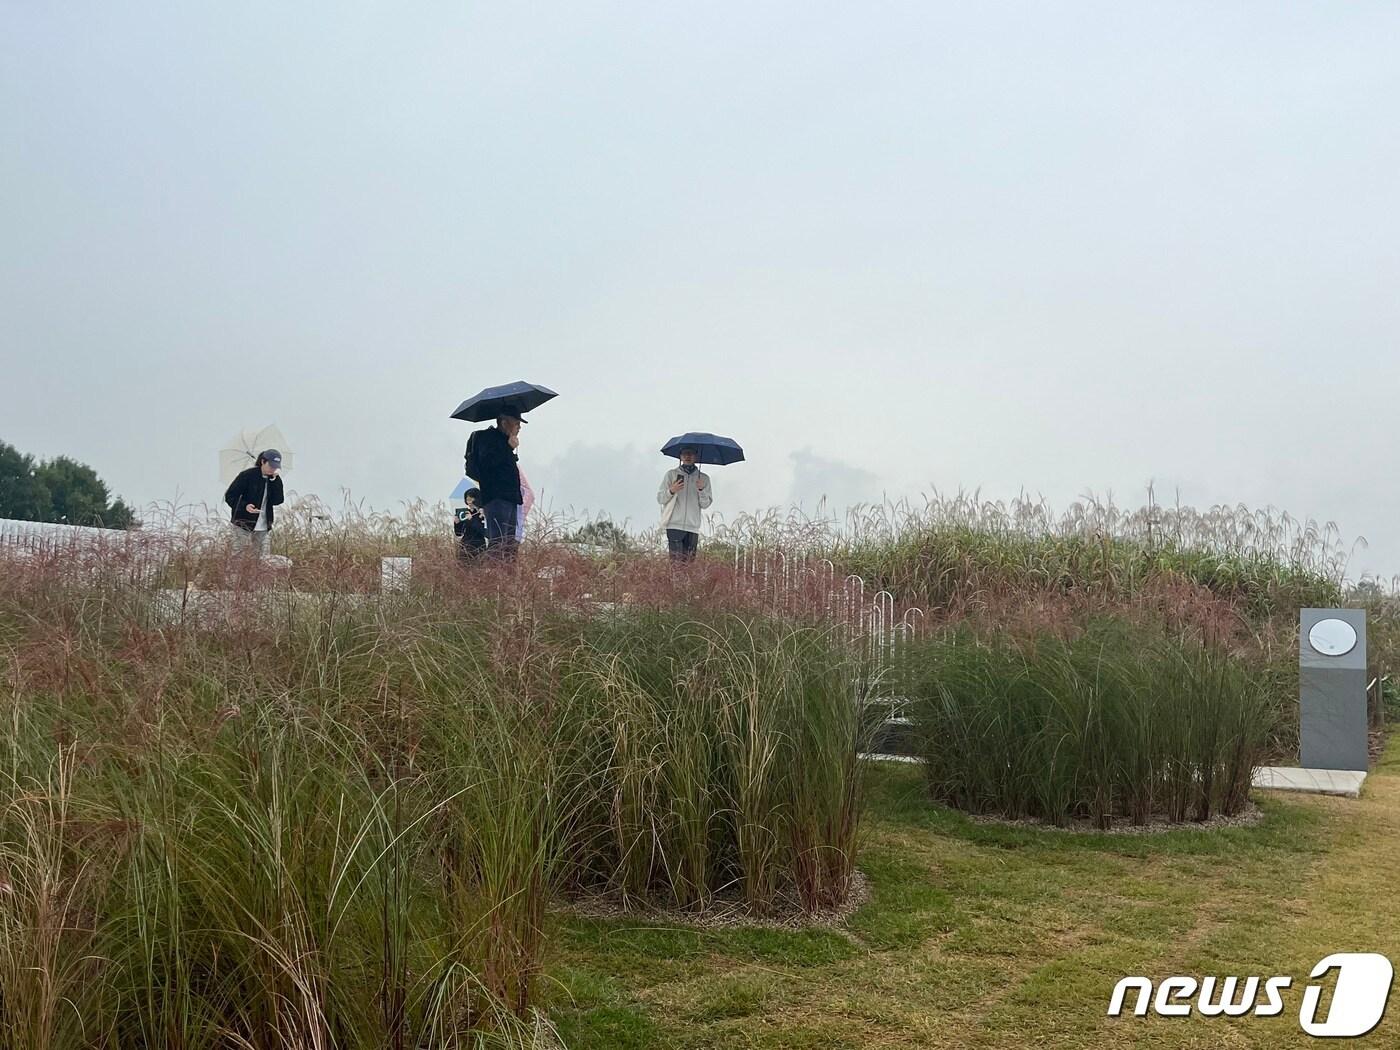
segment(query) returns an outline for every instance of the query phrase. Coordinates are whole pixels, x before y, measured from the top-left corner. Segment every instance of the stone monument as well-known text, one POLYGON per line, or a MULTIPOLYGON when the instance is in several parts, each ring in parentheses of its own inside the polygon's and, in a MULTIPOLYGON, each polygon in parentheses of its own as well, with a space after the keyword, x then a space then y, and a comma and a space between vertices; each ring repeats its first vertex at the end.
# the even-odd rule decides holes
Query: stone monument
POLYGON ((1366 771, 1368 767, 1367 670, 1365 610, 1352 609, 1305 609, 1300 610, 1300 761, 1305 769, 1366 771))

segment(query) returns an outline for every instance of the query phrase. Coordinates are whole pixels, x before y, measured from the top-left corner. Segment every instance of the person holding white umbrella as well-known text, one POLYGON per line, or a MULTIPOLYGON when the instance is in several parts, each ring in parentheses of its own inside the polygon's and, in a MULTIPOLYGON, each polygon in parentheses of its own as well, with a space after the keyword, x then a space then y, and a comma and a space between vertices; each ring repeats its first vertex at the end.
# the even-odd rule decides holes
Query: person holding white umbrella
POLYGON ((275 507, 284 503, 284 489, 280 474, 283 458, 278 449, 267 449, 258 455, 255 464, 240 472, 234 479, 225 493, 225 501, 231 509, 231 533, 235 551, 248 552, 259 558, 267 552, 268 543, 275 516, 275 507))
POLYGON ((292 469, 293 455, 282 432, 274 423, 259 429, 245 429, 233 436, 219 452, 220 482, 226 485, 225 500, 231 509, 232 538, 235 549, 248 550, 258 557, 266 553, 275 507, 283 503, 282 471, 292 469), (268 463, 273 456, 276 463, 268 463))

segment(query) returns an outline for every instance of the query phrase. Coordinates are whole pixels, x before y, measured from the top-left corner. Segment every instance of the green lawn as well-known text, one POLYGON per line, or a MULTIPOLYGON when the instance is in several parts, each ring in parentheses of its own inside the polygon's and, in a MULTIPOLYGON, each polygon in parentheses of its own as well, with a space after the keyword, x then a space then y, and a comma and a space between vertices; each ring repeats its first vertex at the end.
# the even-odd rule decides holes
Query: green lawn
MULTIPOLYGON (((872 882, 872 899, 840 930, 697 930, 632 921, 562 918, 545 997, 571 1050, 640 1048, 1055 1047, 1275 1047, 1312 1043, 1296 1025, 1301 989, 1313 964, 1332 951, 1379 951, 1400 962, 1400 743, 1397 737, 1359 801, 1295 796, 1265 796, 1266 819, 1254 828, 1173 832, 1156 836, 1105 836, 987 827, 926 803, 914 767, 881 766, 871 770, 871 814, 861 866, 872 882), (1121 976, 1290 974, 1295 980, 1281 1018, 1107 1018, 1108 996, 1121 976)), ((1348 1045, 1400 1047, 1400 992, 1395 992, 1386 1018, 1371 1035, 1348 1045)))

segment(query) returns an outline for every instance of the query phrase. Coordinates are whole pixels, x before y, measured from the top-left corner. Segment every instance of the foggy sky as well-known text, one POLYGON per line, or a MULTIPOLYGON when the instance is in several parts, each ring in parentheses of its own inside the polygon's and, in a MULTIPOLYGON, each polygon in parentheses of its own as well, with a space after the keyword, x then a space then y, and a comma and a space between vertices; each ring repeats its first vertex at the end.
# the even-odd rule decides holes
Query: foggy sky
POLYGON ((1190 502, 1276 505, 1370 539, 1351 571, 1400 574, 1400 498, 1394 485, 1400 318, 1400 5, 1356 3, 714 3, 33 3, 0 1, 0 439, 42 456, 66 454, 92 464, 127 501, 218 502, 217 449, 237 429, 276 421, 297 453, 289 487, 338 501, 342 489, 385 509, 415 498, 443 499, 459 477, 467 428, 447 414, 480 387, 526 378, 561 392, 525 429, 521 463, 548 503, 651 523, 664 439, 690 428, 734 435, 750 461, 715 473, 718 508, 876 500, 930 489, 1043 494, 1057 506, 1088 490, 1136 505, 1149 482, 1190 502))

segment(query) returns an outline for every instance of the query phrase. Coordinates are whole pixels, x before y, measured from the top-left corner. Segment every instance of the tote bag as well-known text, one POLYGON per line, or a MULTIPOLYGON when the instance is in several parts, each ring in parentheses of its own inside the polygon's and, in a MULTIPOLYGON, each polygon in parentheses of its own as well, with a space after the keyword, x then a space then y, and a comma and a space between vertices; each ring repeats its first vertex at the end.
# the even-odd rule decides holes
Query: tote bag
POLYGON ((673 493, 663 507, 660 518, 660 527, 664 529, 668 528, 676 510, 678 498, 678 493, 673 493))

